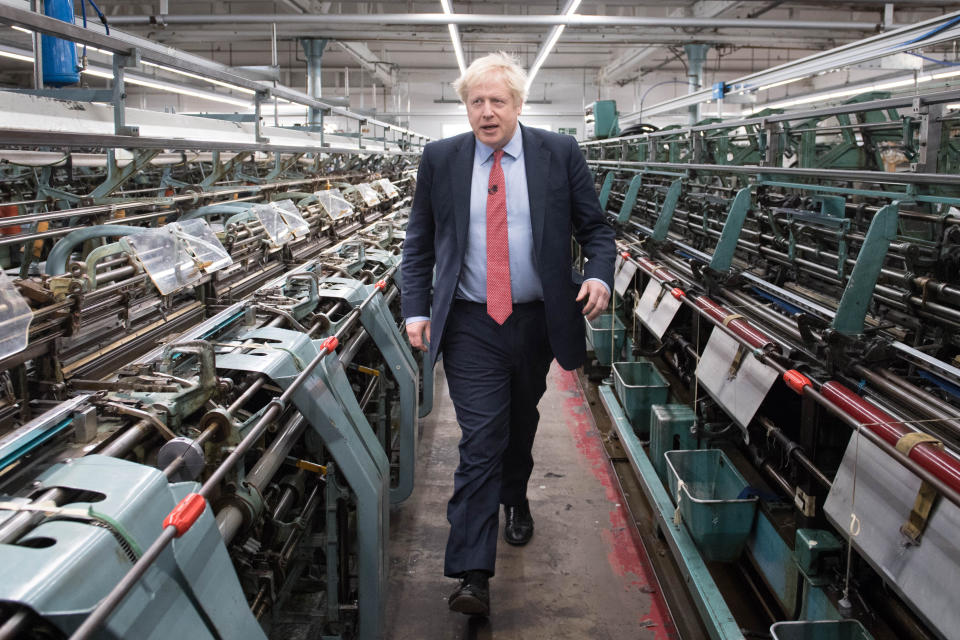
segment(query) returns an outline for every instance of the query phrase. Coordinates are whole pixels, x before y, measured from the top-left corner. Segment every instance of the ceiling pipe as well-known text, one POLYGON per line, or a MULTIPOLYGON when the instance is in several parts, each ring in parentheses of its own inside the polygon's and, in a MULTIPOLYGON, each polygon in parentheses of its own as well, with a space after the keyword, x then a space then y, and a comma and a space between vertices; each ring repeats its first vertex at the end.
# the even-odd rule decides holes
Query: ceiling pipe
POLYGON ((676 17, 604 16, 574 14, 568 15, 502 15, 423 13, 401 14, 319 14, 297 15, 259 14, 136 16, 111 16, 110 23, 117 26, 159 24, 176 25, 199 24, 296 24, 313 23, 327 25, 338 24, 403 25, 525 26, 614 27, 726 28, 852 31, 877 31, 881 26, 879 22, 773 20, 676 17))

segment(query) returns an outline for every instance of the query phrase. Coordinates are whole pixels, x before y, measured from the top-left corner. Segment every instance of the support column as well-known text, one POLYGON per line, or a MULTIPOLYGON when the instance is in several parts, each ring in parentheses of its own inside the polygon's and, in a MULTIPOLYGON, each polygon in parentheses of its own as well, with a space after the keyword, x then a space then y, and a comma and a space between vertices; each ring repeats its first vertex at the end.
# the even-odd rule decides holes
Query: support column
MULTIPOLYGON (((300 42, 307 60, 307 92, 313 99, 320 99, 322 94, 321 72, 322 68, 321 61, 327 39, 301 39, 300 42)), ((313 126, 322 125, 320 109, 310 107, 309 112, 308 125, 313 126)))
MULTIPOLYGON (((704 80, 704 67, 707 53, 711 45, 701 44, 685 44, 684 49, 687 57, 689 94, 700 90, 703 86, 704 80)), ((701 119, 700 111, 701 105, 697 104, 689 106, 690 114, 690 125, 694 124, 701 119)))

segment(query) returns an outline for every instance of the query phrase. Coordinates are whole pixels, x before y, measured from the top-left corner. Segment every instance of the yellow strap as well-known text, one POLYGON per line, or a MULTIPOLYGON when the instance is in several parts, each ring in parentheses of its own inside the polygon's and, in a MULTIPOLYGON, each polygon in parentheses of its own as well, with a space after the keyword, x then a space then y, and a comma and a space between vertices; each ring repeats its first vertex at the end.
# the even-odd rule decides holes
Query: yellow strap
POLYGON ((301 459, 296 462, 297 468, 324 476, 327 474, 327 467, 305 460, 301 459))
MULTIPOLYGON (((927 482, 923 481, 919 490, 913 507, 906 521, 900 530, 906 536, 916 543, 924 532, 929 516, 938 494, 935 488, 927 482)), ((909 455, 913 448, 922 443, 930 444, 938 448, 943 448, 943 443, 933 436, 925 433, 917 432, 910 432, 899 439, 896 445, 896 449, 905 455, 909 455)))
POLYGON ((901 532, 908 537, 914 542, 917 542, 927 526, 928 518, 938 494, 932 485, 924 481, 921 486, 916 498, 913 508, 907 520, 901 528, 901 532))
POLYGON ((901 437, 896 444, 896 449, 908 457, 913 448, 922 443, 928 443, 939 448, 943 448, 943 443, 932 435, 920 432, 910 432, 901 437))
POLYGON ((730 314, 723 319, 722 323, 724 327, 728 326, 731 321, 738 319, 742 319, 745 317, 740 314, 730 314))

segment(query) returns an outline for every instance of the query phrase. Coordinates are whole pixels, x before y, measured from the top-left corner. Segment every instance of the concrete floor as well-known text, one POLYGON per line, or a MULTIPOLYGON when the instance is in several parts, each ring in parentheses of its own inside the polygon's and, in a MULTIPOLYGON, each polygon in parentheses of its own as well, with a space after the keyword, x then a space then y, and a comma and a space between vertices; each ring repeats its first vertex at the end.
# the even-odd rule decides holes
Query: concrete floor
POLYGON ((456 582, 442 576, 443 554, 448 528, 444 510, 451 491, 460 434, 441 367, 437 366, 435 407, 424 422, 415 490, 410 500, 394 508, 391 516, 390 585, 387 607, 387 640, 456 640, 472 638, 549 639, 671 639, 669 614, 657 590, 642 546, 634 542, 610 466, 574 373, 562 371, 555 362, 549 375, 547 391, 540 404, 541 419, 534 452, 536 464, 528 492, 535 524, 535 535, 527 547, 515 547, 499 542, 496 577, 491 581, 491 616, 487 620, 450 612, 445 601, 456 582))

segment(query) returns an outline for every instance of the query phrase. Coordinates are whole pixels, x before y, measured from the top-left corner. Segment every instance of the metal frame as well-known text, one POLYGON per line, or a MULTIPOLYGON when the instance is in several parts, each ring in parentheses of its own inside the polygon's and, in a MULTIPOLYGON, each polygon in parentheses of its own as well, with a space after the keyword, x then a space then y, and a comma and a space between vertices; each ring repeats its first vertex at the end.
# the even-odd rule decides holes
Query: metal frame
MULTIPOLYGON (((916 39, 931 30, 949 23, 960 16, 960 10, 919 23, 903 27, 765 70, 738 78, 727 83, 728 93, 735 93, 753 90, 787 80, 811 76, 821 72, 865 62, 919 47, 916 39)), ((648 116, 677 111, 713 100, 713 91, 712 87, 643 108, 642 115, 648 116)), ((932 35, 922 41, 924 47, 960 39, 960 23, 932 35)), ((640 120, 641 112, 622 115, 619 121, 624 124, 640 120)), ((727 21, 720 19, 702 20, 706 27, 718 27, 727 21)))
MULTIPOLYGON (((239 74, 227 66, 167 47, 148 40, 114 30, 108 35, 100 33, 94 29, 85 29, 26 9, 0 4, 0 23, 17 26, 106 50, 116 55, 130 56, 179 70, 185 71, 254 91, 266 97, 276 97, 324 111, 328 115, 337 115, 368 122, 389 130, 395 129, 423 140, 428 138, 383 121, 373 120, 363 115, 313 98, 296 90, 281 86, 274 86, 239 74)), ((302 20, 308 16, 295 16, 302 20)))

